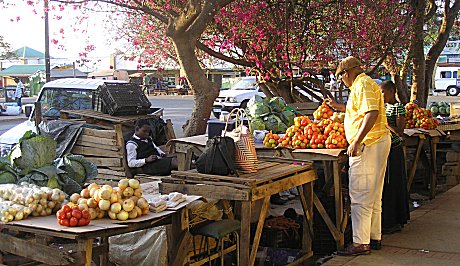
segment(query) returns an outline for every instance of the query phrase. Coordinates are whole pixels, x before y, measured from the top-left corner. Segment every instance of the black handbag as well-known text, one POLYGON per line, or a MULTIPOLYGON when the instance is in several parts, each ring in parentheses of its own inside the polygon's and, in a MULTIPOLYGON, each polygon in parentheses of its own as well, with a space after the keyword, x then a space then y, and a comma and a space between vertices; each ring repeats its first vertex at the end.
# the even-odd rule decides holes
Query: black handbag
POLYGON ((235 165, 233 156, 235 148, 234 140, 229 137, 223 137, 217 136, 207 141, 205 150, 199 157, 196 162, 196 168, 199 173, 207 174, 224 175, 235 174, 238 176, 235 165))

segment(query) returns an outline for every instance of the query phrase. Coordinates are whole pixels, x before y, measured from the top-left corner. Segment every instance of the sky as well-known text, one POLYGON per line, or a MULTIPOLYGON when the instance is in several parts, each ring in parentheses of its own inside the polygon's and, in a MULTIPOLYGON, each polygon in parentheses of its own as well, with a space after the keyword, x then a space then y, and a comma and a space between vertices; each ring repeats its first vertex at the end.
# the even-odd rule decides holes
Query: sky
MULTIPOLYGON (((95 61, 100 61, 98 68, 108 68, 110 54, 114 52, 116 48, 122 45, 119 43, 113 43, 114 34, 113 30, 107 30, 108 25, 103 20, 104 15, 100 14, 95 15, 91 15, 89 20, 82 24, 78 23, 75 15, 78 12, 72 11, 51 11, 49 17, 49 24, 50 40, 58 40, 57 44, 50 43, 50 55, 55 58, 68 58, 71 60, 78 60, 80 51, 81 53, 88 44, 94 45, 96 49, 88 55, 88 59, 92 59, 95 61), (86 31, 86 33, 74 32, 76 27, 80 30, 86 31), (64 16, 61 20, 52 19, 55 16, 64 16), (64 29, 64 34, 60 34, 61 29, 64 29)), ((24 0, 0 0, 0 33, 11 46, 14 50, 24 46, 27 46, 44 53, 45 49, 45 29, 43 15, 43 7, 39 6, 28 6, 24 0), (34 14, 33 9, 36 9, 38 14, 34 14)))

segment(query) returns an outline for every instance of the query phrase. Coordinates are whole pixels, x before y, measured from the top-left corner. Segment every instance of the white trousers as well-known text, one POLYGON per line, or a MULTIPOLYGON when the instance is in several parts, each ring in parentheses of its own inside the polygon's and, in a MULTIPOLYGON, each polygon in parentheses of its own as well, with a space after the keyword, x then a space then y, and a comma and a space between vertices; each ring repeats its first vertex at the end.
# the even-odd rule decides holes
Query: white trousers
POLYGON ((367 146, 363 146, 361 155, 349 158, 349 192, 351 200, 351 211, 353 234, 353 242, 359 244, 369 244, 371 240, 381 240, 381 224, 382 202, 382 195, 386 165, 391 145, 391 138, 389 134, 383 136, 374 144, 367 146))

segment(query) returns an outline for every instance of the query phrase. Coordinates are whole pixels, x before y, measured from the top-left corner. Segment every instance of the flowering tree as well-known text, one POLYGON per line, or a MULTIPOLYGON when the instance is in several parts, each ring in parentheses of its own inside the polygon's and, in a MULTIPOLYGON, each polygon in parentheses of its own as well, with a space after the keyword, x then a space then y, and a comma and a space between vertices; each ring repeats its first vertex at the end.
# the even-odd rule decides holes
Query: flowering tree
POLYGON ((324 1, 247 1, 235 1, 223 9, 216 18, 214 23, 207 33, 210 37, 202 42, 210 48, 206 52, 223 60, 242 65, 259 74, 266 94, 281 96, 288 102, 305 100, 305 92, 315 98, 321 100, 316 94, 328 95, 319 82, 312 78, 312 73, 317 73, 319 68, 330 67, 335 68, 334 63, 351 53, 365 62, 371 72, 381 65, 388 54, 401 52, 408 44, 408 40, 401 37, 407 34, 409 17, 405 6, 396 0, 364 1, 349 0, 341 1, 328 0, 324 1))

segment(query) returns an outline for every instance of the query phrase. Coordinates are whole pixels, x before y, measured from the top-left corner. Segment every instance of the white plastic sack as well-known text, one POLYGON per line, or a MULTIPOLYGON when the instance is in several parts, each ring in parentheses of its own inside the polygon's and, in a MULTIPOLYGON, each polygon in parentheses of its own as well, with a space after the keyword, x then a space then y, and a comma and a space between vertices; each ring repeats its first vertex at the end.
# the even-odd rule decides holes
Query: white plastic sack
POLYGON ((117 265, 155 266, 163 266, 167 265, 167 243, 166 230, 165 226, 153 228, 120 235, 109 237, 109 261, 117 265))
POLYGON ((12 116, 20 115, 21 113, 21 107, 17 106, 6 106, 6 111, 1 114, 12 116))

